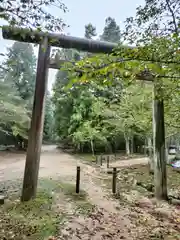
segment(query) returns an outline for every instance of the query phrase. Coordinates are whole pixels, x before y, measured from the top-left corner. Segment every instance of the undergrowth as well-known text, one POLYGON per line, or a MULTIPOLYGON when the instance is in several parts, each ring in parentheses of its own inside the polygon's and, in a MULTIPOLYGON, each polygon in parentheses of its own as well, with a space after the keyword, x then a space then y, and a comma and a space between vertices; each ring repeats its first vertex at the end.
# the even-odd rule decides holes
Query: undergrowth
MULTIPOLYGON (((123 209, 129 209, 129 218, 132 223, 136 225, 136 229, 140 229, 144 233, 143 238, 137 238, 140 239, 160 239, 171 240, 180 239, 179 216, 179 206, 174 205, 164 201, 159 201, 154 198, 154 176, 149 174, 149 170, 147 166, 140 165, 136 165, 131 167, 121 168, 118 174, 117 181, 117 192, 113 196, 119 203, 116 210, 123 209)), ((169 196, 172 195, 173 197, 180 198, 180 173, 175 171, 169 166, 167 166, 167 172, 168 192, 169 196)), ((108 175, 104 181, 107 188, 111 191, 112 183, 112 175, 108 175)))
POLYGON ((39 191, 37 195, 36 199, 26 202, 22 203, 19 200, 15 199, 8 200, 1 208, 0 233, 0 239, 8 240, 11 239, 17 240, 28 239, 28 240, 32 239, 36 239, 40 240, 51 235, 55 235, 57 231, 58 227, 58 223, 63 219, 63 215, 57 215, 53 210, 52 206, 53 200, 51 195, 43 191, 39 191))
POLYGON ((89 215, 94 209, 95 206, 90 203, 87 198, 88 197, 86 192, 84 190, 80 190, 80 192, 78 193, 75 192, 75 185, 70 183, 64 182, 60 182, 58 186, 65 196, 67 201, 72 202, 74 202, 75 206, 74 213, 75 211, 75 214, 89 215))
POLYGON ((20 197, 21 182, 20 180, 14 181, 7 181, 9 182, 3 185, 6 187, 6 196, 7 198, 4 205, 0 206, 1 215, 0 224, 0 239, 7 240, 13 239, 16 240, 41 240, 48 239, 49 236, 56 236, 61 230, 60 228, 67 219, 66 212, 67 211, 63 211, 63 208, 58 209, 57 206, 58 203, 56 197, 57 195, 59 200, 65 208, 66 203, 68 202, 72 203, 72 209, 73 207, 72 215, 87 215, 93 211, 94 207, 87 199, 87 194, 85 191, 81 190, 79 194, 75 194, 75 185, 57 180, 54 180, 45 178, 39 180, 38 192, 36 198, 27 202, 22 203, 19 201, 20 197), (7 190, 10 189, 10 192, 7 190), (14 192, 11 190, 14 189, 14 192))
MULTIPOLYGON (((117 180, 117 189, 121 192, 131 192, 132 190, 136 190, 143 194, 144 195, 149 196, 150 193, 154 192, 154 176, 151 174, 149 174, 149 170, 147 166, 145 165, 137 165, 135 166, 117 169, 119 170, 117 180)), ((180 197, 180 172, 175 171, 171 166, 167 166, 167 176, 168 192, 171 196, 171 194, 178 196, 176 197, 180 197)), ((108 174, 104 182, 107 188, 111 189, 112 187, 112 174, 108 174)))

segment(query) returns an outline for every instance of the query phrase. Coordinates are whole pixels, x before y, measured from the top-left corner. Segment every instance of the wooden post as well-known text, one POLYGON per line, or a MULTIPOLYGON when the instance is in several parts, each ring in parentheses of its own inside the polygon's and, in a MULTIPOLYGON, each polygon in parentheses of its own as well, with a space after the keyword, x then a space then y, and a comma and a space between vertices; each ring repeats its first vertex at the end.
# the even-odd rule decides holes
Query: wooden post
POLYGON ((100 158, 100 166, 102 166, 103 160, 103 155, 101 155, 100 158))
POLYGON ((134 136, 132 136, 130 142, 130 153, 133 154, 134 154, 134 136))
POLYGON ((47 87, 48 73, 48 66, 50 51, 50 47, 48 43, 48 39, 44 38, 39 48, 38 62, 37 66, 36 83, 33 108, 32 115, 31 125, 29 133, 28 146, 26 160, 24 176, 23 187, 22 192, 21 201, 27 201, 31 199, 36 197, 37 186, 39 169, 40 156, 41 150, 43 130, 44 120, 44 110, 46 91, 47 87))
POLYGON ((117 169, 115 168, 113 168, 112 182, 112 193, 115 194, 116 192, 116 182, 117 178, 116 180, 117 173, 117 169))
POLYGON ((154 86, 154 93, 153 120, 153 135, 154 158, 154 173, 155 191, 155 195, 157 199, 167 200, 167 182, 166 163, 165 142, 165 136, 164 115, 164 108, 163 95, 161 83, 155 81, 154 86))
POLYGON ((144 145, 143 152, 144 150, 144 154, 146 157, 148 153, 147 148, 147 139, 144 140, 144 144, 143 147, 144 145))
POLYGON ((80 166, 77 166, 77 170, 76 183, 76 193, 79 193, 80 189, 80 166))
POLYGON ((107 159, 107 168, 109 168, 110 156, 108 154, 107 159))
POLYGON ((0 205, 3 205, 5 202, 5 196, 4 195, 0 195, 0 205))

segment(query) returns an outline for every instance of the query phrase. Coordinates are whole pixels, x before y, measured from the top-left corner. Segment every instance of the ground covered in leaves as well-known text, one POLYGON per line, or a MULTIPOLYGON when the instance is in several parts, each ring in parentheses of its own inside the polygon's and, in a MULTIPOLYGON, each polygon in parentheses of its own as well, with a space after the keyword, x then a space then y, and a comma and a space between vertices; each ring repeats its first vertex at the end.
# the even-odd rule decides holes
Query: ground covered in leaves
POLYGON ((20 190, 22 186, 22 180, 18 179, 11 181, 1 183, 1 190, 6 196, 5 204, 0 207, 1 214, 0 225, 0 239, 4 240, 8 240, 12 239, 17 240, 21 240, 25 239, 30 240, 40 240, 47 239, 52 240, 57 239, 56 237, 60 235, 62 226, 74 215, 87 215, 93 211, 94 206, 87 201, 87 195, 85 191, 82 191, 78 194, 75 193, 75 186, 69 183, 62 182, 55 180, 45 178, 39 181, 38 193, 36 199, 32 200, 28 202, 21 203, 19 199, 20 199, 20 190))
MULTIPOLYGON (((118 164, 119 170, 118 177, 117 194, 113 196, 111 192, 112 178, 112 174, 108 174, 102 170, 106 165, 105 161, 101 167, 99 164, 89 164, 89 161, 83 161, 78 158, 55 149, 50 152, 44 152, 41 157, 40 176, 37 199, 21 205, 19 201, 20 192, 22 188, 22 179, 16 179, 20 176, 23 176, 24 164, 23 156, 18 156, 17 161, 11 161, 17 156, 11 155, 0 164, 0 189, 7 198, 4 205, 0 206, 0 210, 2 214, 0 225, 0 239, 31 240, 77 240, 81 239, 86 240, 115 240, 119 239, 134 240, 166 239, 164 240, 180 239, 180 223, 179 219, 180 213, 178 204, 172 201, 166 202, 159 202, 154 199, 153 192, 153 176, 148 174, 148 170, 147 166, 137 165, 132 167, 132 164, 139 163, 139 159, 123 160, 111 164, 118 164), (80 195, 75 193, 76 166, 81 167, 81 176, 80 195)), ((168 167, 168 189, 171 199, 178 201, 180 190, 180 174, 168 167)), ((142 160, 146 163, 147 159, 142 160)))
MULTIPOLYGON (((114 196, 119 202, 119 208, 129 209, 127 216, 135 227, 135 229, 131 228, 131 232, 135 234, 133 239, 163 239, 167 240, 174 239, 180 239, 180 173, 175 171, 169 166, 167 168, 168 180, 168 184, 169 202, 157 201, 154 197, 154 192, 153 175, 150 175, 147 165, 137 165, 132 167, 117 169, 119 170, 117 184, 117 192, 114 196)), ((110 176, 104 180, 107 187, 111 190, 111 176, 110 176)))

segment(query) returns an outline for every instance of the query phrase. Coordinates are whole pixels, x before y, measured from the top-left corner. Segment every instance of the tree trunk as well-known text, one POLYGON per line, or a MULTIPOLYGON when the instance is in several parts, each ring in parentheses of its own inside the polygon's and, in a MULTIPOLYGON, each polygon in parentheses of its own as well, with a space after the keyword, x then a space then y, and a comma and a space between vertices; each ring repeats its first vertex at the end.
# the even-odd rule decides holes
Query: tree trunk
POLYGON ((154 89, 153 120, 153 131, 154 143, 153 141, 154 147, 154 171, 155 191, 155 195, 157 199, 167 200, 167 182, 166 163, 165 142, 165 136, 164 115, 164 107, 162 91, 161 84, 156 82, 154 84, 154 89))
POLYGON ((153 153, 153 149, 151 137, 148 137, 147 140, 148 149, 148 153, 149 159, 148 160, 149 172, 150 174, 154 173, 154 164, 153 153))
POLYGON ((144 142, 143 151, 145 156, 147 156, 148 152, 147 150, 148 142, 147 144, 147 139, 145 138, 144 142))
POLYGON ((113 152, 116 158, 116 153, 117 149, 116 151, 117 147, 116 141, 114 141, 113 150, 113 152))
POLYGON ((129 155, 130 155, 130 141, 129 136, 125 135, 125 139, 126 149, 126 154, 129 155))
POLYGON ((179 154, 180 146, 179 138, 177 136, 176 141, 176 153, 179 154))
POLYGON ((169 151, 168 152, 169 147, 168 146, 168 142, 166 140, 165 146, 166 160, 168 164, 170 164, 169 151))
POLYGON ((133 135, 130 142, 131 144, 131 149, 130 150, 131 154, 134 154, 134 139, 133 135))
POLYGON ((94 150, 94 144, 92 139, 90 142, 91 143, 91 147, 92 155, 94 156, 95 155, 94 150))

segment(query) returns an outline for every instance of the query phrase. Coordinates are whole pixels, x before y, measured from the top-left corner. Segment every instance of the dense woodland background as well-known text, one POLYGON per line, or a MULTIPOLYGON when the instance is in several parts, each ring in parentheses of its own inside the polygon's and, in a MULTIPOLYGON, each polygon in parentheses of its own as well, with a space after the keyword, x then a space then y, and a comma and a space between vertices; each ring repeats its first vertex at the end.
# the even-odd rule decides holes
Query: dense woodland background
MULTIPOLYGON (((70 149, 75 152, 91 153, 84 156, 77 154, 78 161, 64 154, 53 151, 49 154, 42 154, 42 160, 43 164, 40 170, 47 173, 38 176, 39 163, 38 136, 29 149, 24 170, 24 154, 20 158, 19 154, 2 154, 0 199, 2 218, 0 225, 0 239, 54 239, 75 237, 84 239, 89 238, 136 239, 179 239, 179 218, 180 192, 179 165, 166 166, 167 157, 165 152, 171 144, 179 146, 180 106, 180 0, 145 0, 143 6, 137 7, 135 16, 127 18, 123 27, 118 25, 113 17, 107 17, 103 31, 100 37, 96 32, 96 27, 89 23, 85 23, 84 37, 118 43, 118 47, 110 55, 79 52, 71 49, 60 49, 54 52, 55 59, 60 59, 76 62, 63 65, 57 73, 52 92, 47 92, 43 136, 44 143, 57 143, 61 148, 70 149), (140 166, 147 163, 147 158, 135 159, 134 156, 126 157, 129 161, 123 161, 107 162, 103 161, 100 168, 94 168, 95 158, 92 154, 117 152, 121 150, 126 151, 126 154, 148 152, 150 157, 148 166, 140 166), (81 165, 80 190, 75 192, 74 181, 76 164, 81 165), (117 179, 115 199, 110 194, 110 189, 117 179), (118 171, 112 170, 112 166, 116 166, 118 171), (24 171, 23 187, 21 176, 24 171), (4 163, 9 158, 8 164, 4 163)), ((8 50, 0 67, 0 140, 1 150, 10 145, 22 150, 26 150, 30 125, 35 87, 37 60, 34 53, 34 45, 16 42, 8 50)), ((47 7, 57 6, 61 12, 67 10, 66 6, 59 0, 16 0, 12 1, 0 0, 0 19, 5 21, 9 26, 33 28, 44 31, 56 31, 61 32, 65 26, 63 19, 53 16, 47 7)), ((117 154, 115 160, 125 159, 121 154, 117 154)), ((23 38, 25 33, 21 30, 18 34, 23 38)), ((171 162, 178 159, 175 155, 171 162)))
MULTIPOLYGON (((55 142, 66 148, 71 148, 78 152, 115 152, 118 150, 126 150, 127 155, 133 152, 141 152, 147 147, 150 151, 152 148, 152 84, 141 81, 137 81, 134 77, 134 69, 139 69, 146 67, 152 70, 158 74, 162 72, 171 73, 169 78, 166 77, 162 87, 165 89, 164 93, 165 115, 166 133, 167 145, 172 144, 178 144, 179 134, 179 111, 180 113, 179 83, 177 79, 172 76, 172 74, 178 74, 179 67, 176 62, 167 67, 162 67, 162 63, 147 63, 147 58, 137 63, 130 62, 128 66, 129 70, 125 73, 126 77, 117 71, 118 67, 122 74, 127 68, 127 66, 110 66, 93 75, 89 73, 80 77, 80 81, 77 81, 76 68, 69 71, 67 67, 57 72, 52 94, 48 92, 46 98, 45 120, 43 136, 44 142, 55 142)), ((0 132, 0 145, 15 145, 19 148, 26 148, 30 123, 33 101, 33 96, 35 88, 36 66, 37 60, 34 53, 33 46, 30 44, 16 42, 8 49, 8 53, 2 64, 0 75, 1 76, 0 87, 0 109, 1 113, 0 132)), ((126 31, 121 32, 120 27, 112 17, 107 17, 102 35, 98 36, 96 32, 96 27, 90 23, 85 26, 84 38, 95 39, 123 44, 125 40, 130 43, 135 42, 135 36, 132 31, 132 26, 135 32, 135 25, 142 26, 151 19, 160 18, 162 13, 171 12, 167 5, 163 7, 157 3, 153 9, 153 1, 148 1, 144 8, 140 7, 137 11, 136 18, 129 18, 126 22, 126 31), (145 18, 145 10, 147 13, 145 18)), ((149 26, 143 34, 143 44, 153 44, 153 49, 156 49, 155 55, 167 58, 168 53, 166 47, 169 44, 176 44, 177 35, 172 35, 170 40, 168 34, 177 33, 178 23, 178 17, 177 22, 167 21, 167 25, 170 29, 165 29, 165 33, 155 37, 155 27, 159 29, 155 22, 149 26), (151 30, 151 39, 149 39, 149 34, 151 30), (166 48, 166 56, 163 55, 166 48)), ((65 59, 69 61, 75 61, 80 60, 82 67, 90 58, 90 63, 98 65, 100 60, 106 62, 108 59, 100 55, 96 56, 92 54, 79 52, 71 49, 61 49, 55 54, 61 59, 65 59)), ((144 48, 140 55, 149 57, 150 48, 144 48)), ((138 37, 136 35, 136 41, 138 44, 142 44, 142 31, 141 34, 141 41, 137 41, 138 37)), ((91 71, 94 71, 91 64, 91 71)))

